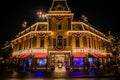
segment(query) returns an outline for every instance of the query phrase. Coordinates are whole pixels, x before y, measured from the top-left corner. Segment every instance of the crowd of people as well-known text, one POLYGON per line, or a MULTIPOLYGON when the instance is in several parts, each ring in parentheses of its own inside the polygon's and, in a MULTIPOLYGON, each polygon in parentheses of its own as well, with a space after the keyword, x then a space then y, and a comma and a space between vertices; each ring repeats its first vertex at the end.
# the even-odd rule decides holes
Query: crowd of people
POLYGON ((9 72, 17 71, 23 71, 27 70, 29 66, 28 65, 27 63, 23 65, 21 60, 18 59, 18 60, 5 59, 1 59, 3 60, 0 60, 0 71, 11 71, 9 72))
MULTIPOLYGON (((116 62, 112 60, 106 63, 107 64, 103 63, 99 63, 101 62, 95 63, 93 63, 92 66, 90 64, 88 60, 85 64, 85 69, 84 70, 88 72, 92 70, 96 71, 95 72, 95 73, 100 72, 104 73, 109 72, 107 73, 113 72, 111 73, 115 72, 113 73, 118 73, 118 67, 116 63, 114 63, 116 62)), ((1 60, 0 61, 0 71, 12 71, 10 72, 15 71, 25 71, 29 69, 29 66, 27 62, 25 63, 27 64, 23 64, 21 60, 17 59, 19 60, 4 59, 3 59, 1 60)))
POLYGON ((99 60, 96 64, 94 61, 92 65, 91 66, 88 60, 85 64, 85 71, 89 72, 90 71, 92 70, 96 73, 106 73, 106 72, 110 73, 110 72, 114 73, 118 73, 118 67, 114 60, 110 60, 112 61, 108 61, 107 63, 100 63, 99 60))

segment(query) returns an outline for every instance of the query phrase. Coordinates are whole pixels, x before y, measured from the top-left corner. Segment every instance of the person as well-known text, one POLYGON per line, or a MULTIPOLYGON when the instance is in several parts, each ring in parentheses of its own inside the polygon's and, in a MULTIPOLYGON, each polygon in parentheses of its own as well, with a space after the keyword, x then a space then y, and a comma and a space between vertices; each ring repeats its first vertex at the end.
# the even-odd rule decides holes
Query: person
POLYGON ((87 72, 88 72, 90 68, 90 64, 88 60, 86 63, 86 66, 85 67, 87 68, 87 72))

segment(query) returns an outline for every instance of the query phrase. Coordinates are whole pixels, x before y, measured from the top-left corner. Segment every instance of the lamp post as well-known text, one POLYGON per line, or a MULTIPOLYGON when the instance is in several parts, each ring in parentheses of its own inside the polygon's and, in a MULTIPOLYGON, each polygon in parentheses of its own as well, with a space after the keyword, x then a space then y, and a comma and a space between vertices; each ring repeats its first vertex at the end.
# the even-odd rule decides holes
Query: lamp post
POLYGON ((46 14, 44 12, 40 11, 38 11, 37 14, 39 20, 42 21, 46 20, 46 14))

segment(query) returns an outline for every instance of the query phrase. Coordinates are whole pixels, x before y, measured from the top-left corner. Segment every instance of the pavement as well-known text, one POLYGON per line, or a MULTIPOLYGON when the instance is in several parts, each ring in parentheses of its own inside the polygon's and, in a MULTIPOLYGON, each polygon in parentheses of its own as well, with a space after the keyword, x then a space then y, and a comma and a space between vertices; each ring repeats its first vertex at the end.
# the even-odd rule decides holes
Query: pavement
POLYGON ((120 73, 114 74, 116 73, 107 73, 99 72, 95 73, 94 71, 87 72, 81 71, 68 72, 64 71, 59 71, 55 72, 57 71, 51 72, 43 72, 37 71, 35 72, 23 71, 19 72, 15 71, 10 72, 12 71, 0 71, 0 78, 106 78, 115 77, 119 77, 120 79, 120 73))

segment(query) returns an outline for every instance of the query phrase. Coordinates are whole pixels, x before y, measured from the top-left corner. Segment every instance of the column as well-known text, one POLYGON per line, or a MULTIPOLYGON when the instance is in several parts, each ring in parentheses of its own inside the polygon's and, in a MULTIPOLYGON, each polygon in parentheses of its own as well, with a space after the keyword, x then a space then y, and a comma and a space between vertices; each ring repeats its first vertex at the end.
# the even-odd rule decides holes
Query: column
POLYGON ((40 48, 40 38, 38 37, 36 37, 36 41, 37 45, 36 43, 36 48, 40 48))

